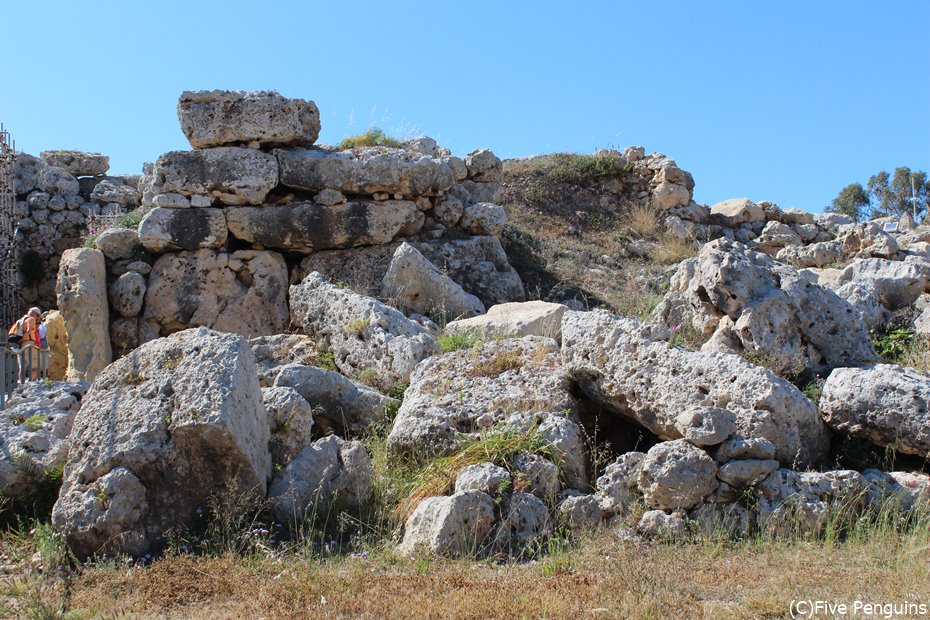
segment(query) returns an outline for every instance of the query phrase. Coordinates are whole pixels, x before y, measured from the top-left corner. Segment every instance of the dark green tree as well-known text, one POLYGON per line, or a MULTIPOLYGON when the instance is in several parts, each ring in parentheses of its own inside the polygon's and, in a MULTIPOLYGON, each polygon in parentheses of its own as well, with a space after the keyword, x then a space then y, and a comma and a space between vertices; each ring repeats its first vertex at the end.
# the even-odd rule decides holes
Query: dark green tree
POLYGON ((847 215, 858 221, 860 217, 867 214, 870 203, 869 195, 860 183, 851 183, 841 190, 838 195, 826 209, 829 212, 847 215))
POLYGON ((930 182, 925 171, 912 171, 907 167, 897 167, 892 175, 885 171, 881 171, 870 178, 867 185, 869 193, 872 199, 873 216, 913 214, 915 209, 914 198, 916 198, 916 213, 918 222, 926 211, 927 204, 930 197, 930 182))

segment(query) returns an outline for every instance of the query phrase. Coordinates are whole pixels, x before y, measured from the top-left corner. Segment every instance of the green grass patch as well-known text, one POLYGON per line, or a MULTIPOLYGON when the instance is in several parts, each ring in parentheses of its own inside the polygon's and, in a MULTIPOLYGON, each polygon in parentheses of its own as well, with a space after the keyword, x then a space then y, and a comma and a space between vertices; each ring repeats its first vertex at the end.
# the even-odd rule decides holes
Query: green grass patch
POLYGON ((553 452, 550 444, 534 427, 525 432, 517 431, 511 428, 504 427, 492 429, 480 437, 465 436, 462 444, 453 454, 437 458, 424 466, 416 476, 412 485, 412 490, 397 505, 394 514, 399 523, 403 522, 424 499, 447 494, 451 490, 458 475, 465 467, 491 461, 513 472, 511 462, 518 454, 525 453, 538 454, 553 460, 553 452))

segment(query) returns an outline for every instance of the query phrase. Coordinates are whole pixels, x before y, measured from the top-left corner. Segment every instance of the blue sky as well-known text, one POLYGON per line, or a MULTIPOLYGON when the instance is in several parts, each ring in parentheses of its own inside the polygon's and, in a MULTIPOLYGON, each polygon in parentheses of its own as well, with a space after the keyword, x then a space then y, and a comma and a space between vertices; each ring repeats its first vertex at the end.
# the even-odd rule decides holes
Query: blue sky
POLYGON ((0 0, 4 73, 0 87, 0 117, 24 151, 33 153, 52 148, 91 150, 111 155, 111 172, 136 172, 164 151, 188 148, 174 112, 179 93, 186 89, 275 89, 287 96, 313 99, 321 109, 323 142, 332 142, 373 125, 403 136, 427 133, 460 155, 482 145, 507 158, 556 151, 590 152, 603 147, 637 144, 672 157, 696 177, 695 199, 709 204, 738 195, 819 212, 846 183, 865 180, 876 171, 902 165, 930 171, 930 3, 926 0, 875 2, 587 2, 281 2, 69 2, 0 0))

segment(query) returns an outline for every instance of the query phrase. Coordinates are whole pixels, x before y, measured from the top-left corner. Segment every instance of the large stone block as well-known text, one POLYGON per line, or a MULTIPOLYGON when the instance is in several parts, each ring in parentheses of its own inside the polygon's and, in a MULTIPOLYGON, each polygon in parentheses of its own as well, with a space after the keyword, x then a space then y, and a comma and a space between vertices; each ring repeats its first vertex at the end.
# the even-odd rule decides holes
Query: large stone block
POLYGON ((418 213, 414 202, 399 200, 350 202, 327 206, 309 202, 301 202, 280 206, 228 208, 226 219, 230 232, 238 239, 270 248, 305 253, 318 250, 382 244, 388 243, 400 232, 416 224, 418 213))
POLYGON ((415 366, 422 360, 438 352, 439 348, 433 336, 422 326, 406 318, 402 313, 372 298, 359 295, 330 283, 319 273, 313 272, 299 284, 290 287, 291 322, 324 347, 333 353, 335 363, 342 372, 356 378, 366 374, 384 389, 407 382, 415 366))
POLYGON ((155 165, 151 187, 146 190, 146 196, 173 192, 188 197, 194 195, 205 196, 229 205, 260 205, 267 195, 278 184, 278 163, 274 156, 254 149, 233 147, 218 147, 212 149, 192 151, 171 151, 160 156, 155 165))
POLYGON ((226 243, 228 232, 227 221, 223 210, 211 208, 190 208, 186 209, 154 208, 144 217, 139 226, 137 238, 145 249, 154 254, 161 254, 165 252, 182 250, 193 251, 206 248, 213 249, 220 248, 226 243))
POLYGON ((39 156, 51 166, 62 168, 74 176, 95 176, 105 174, 109 168, 109 157, 102 154, 69 150, 42 151, 39 156))
POLYGON ((227 253, 206 249, 193 252, 181 252, 162 255, 155 263, 150 274, 143 313, 144 324, 144 340, 166 335, 195 326, 205 326, 219 331, 236 333, 251 337, 282 333, 287 325, 288 313, 286 298, 288 277, 286 264, 282 256, 274 252, 245 250, 227 253))
POLYGON ((444 162, 415 152, 379 147, 366 148, 335 152, 318 149, 279 149, 275 151, 281 170, 281 183, 287 186, 308 191, 319 191, 326 188, 335 189, 347 194, 371 194, 383 192, 405 196, 427 196, 438 195, 453 185, 453 170, 444 162))
POLYGON ((182 130, 192 146, 197 149, 228 145, 279 146, 311 146, 317 139, 320 129, 320 117, 318 108, 313 101, 286 98, 274 91, 235 91, 214 90, 210 91, 185 91, 180 95, 177 110, 182 130))
POLYGON ((881 447, 887 446, 897 451, 927 457, 930 449, 930 379, 912 369, 888 364, 879 364, 869 368, 842 368, 834 370, 826 381, 820 403, 821 413, 828 425, 837 432, 867 440, 881 447))
MULTIPOLYGON (((445 240, 414 242, 410 243, 443 273, 447 275, 467 292, 477 297, 487 307, 508 302, 523 301, 525 294, 521 279, 510 264, 498 237, 482 236, 458 240, 445 240)), ((374 297, 380 295, 384 277, 399 243, 355 249, 317 252, 308 256, 294 272, 292 282, 297 283, 312 271, 318 271, 334 282, 343 283, 357 293, 374 297)))

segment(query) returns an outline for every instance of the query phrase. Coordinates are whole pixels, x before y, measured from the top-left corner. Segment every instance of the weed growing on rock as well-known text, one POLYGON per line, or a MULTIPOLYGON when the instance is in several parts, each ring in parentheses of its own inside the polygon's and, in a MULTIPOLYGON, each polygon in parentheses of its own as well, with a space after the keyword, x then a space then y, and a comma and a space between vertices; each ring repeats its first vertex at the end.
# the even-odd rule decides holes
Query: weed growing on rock
POLYGON ((474 348, 485 341, 477 332, 464 332, 466 333, 444 334, 438 338, 438 344, 441 350, 446 353, 462 350, 466 350, 474 348))
POLYGON ((488 360, 477 362, 470 370, 469 375, 472 377, 496 377, 509 370, 513 370, 521 368, 524 363, 523 358, 519 351, 500 351, 488 360))

